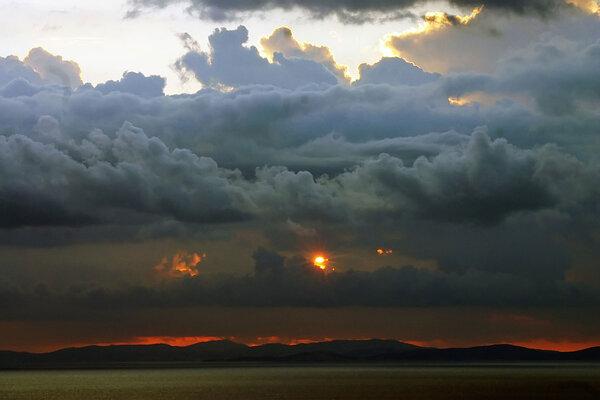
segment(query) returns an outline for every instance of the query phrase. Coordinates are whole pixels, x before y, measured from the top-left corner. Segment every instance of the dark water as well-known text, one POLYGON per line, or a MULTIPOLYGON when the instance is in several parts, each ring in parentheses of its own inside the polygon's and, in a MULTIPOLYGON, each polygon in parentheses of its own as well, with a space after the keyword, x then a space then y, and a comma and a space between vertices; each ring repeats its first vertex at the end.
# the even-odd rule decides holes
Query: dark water
POLYGON ((331 366, 235 367, 179 369, 56 370, 52 371, 0 371, 0 399, 89 400, 108 399, 115 400, 236 399, 479 399, 600 399, 600 365, 540 366, 455 366, 433 367, 331 366))

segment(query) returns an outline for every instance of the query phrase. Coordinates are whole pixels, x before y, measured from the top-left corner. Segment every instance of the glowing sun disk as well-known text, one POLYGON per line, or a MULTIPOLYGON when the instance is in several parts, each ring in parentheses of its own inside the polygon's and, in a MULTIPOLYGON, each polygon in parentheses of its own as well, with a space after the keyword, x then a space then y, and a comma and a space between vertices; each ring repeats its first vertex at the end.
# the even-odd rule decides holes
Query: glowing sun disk
POLYGON ((313 262, 315 266, 320 268, 320 269, 324 270, 328 267, 327 266, 328 259, 322 256, 318 256, 316 257, 315 257, 313 262))

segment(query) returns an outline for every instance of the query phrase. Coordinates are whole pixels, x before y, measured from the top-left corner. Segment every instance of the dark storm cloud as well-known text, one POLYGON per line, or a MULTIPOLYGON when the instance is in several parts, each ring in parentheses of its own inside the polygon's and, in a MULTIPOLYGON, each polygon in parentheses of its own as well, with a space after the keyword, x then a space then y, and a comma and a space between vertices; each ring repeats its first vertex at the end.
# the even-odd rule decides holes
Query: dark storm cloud
MULTIPOLYGON (((379 19, 402 18, 412 15, 406 11, 412 7, 428 3, 421 0, 386 0, 366 1, 338 0, 325 2, 314 0, 254 0, 250 1, 240 0, 188 0, 189 10, 204 19, 219 21, 235 19, 246 13, 257 12, 262 12, 274 9, 288 10, 294 8, 306 10, 314 18, 324 18, 331 15, 336 15, 342 22, 351 23, 362 23, 379 19)), ((565 4, 562 0, 512 0, 508 1, 498 0, 484 0, 480 1, 468 0, 450 0, 451 4, 460 7, 471 8, 483 5, 488 8, 502 10, 519 14, 534 14, 546 16, 565 4)), ((180 1, 172 0, 131 0, 133 8, 127 15, 133 17, 139 14, 141 7, 152 7, 161 8, 180 1)))
MULTIPOLYGON (((261 42, 268 60, 247 43, 246 28, 215 30, 209 49, 201 49, 189 35, 182 35, 188 52, 177 62, 181 72, 203 83, 204 89, 191 95, 164 95, 164 78, 129 72, 107 83, 78 85, 79 66, 36 48, 25 61, 9 56, 0 62, 0 340, 46 335, 48 325, 59 342, 89 343, 95 331, 112 335, 107 341, 148 334, 197 335, 219 326, 211 335, 272 335, 279 329, 293 335, 310 330, 325 338, 334 326, 339 335, 410 337, 418 341, 424 330, 439 339, 439 326, 453 327, 454 337, 485 339, 508 321, 512 328, 493 338, 542 337, 551 330, 559 340, 576 332, 597 341, 596 313, 600 305, 598 262, 600 244, 599 75, 598 18, 566 6, 551 21, 496 11, 488 1, 482 13, 465 23, 456 18, 419 33, 391 37, 388 46, 406 58, 388 58, 360 67, 361 79, 351 84, 328 48, 297 41, 289 29, 279 28, 261 42), (185 270, 174 273, 169 262, 184 250, 196 263, 191 277, 185 270), (307 261, 319 251, 332 260, 325 273, 307 261), (461 317, 474 307, 480 311, 467 325, 461 317), (413 316, 389 317, 414 306, 413 316), (437 310, 427 321, 418 316, 437 310), (383 257, 377 248, 394 250, 383 257), (353 312, 364 306, 361 319, 353 312), (298 321, 303 312, 312 317, 298 321)), ((384 2, 352 6, 340 2, 320 5, 318 11, 370 18, 385 8, 384 2)), ((220 2, 227 17, 255 6, 220 2)), ((544 3, 502 3, 518 13, 544 3)))
MULTIPOLYGON (((93 131, 79 145, 67 144, 69 151, 60 151, 52 144, 45 144, 22 135, 0 136, 0 169, 5 177, 0 188, 1 219, 4 228, 25 225, 73 225, 117 221, 132 223, 144 215, 162 214, 166 213, 188 221, 238 220, 243 217, 230 203, 234 196, 227 193, 229 185, 228 179, 234 176, 236 171, 220 171, 212 159, 198 157, 187 150, 170 151, 158 138, 149 138, 140 130, 126 123, 113 140, 98 131, 93 131)), ((61 134, 56 131, 58 122, 51 117, 42 117, 39 122, 41 134, 50 137, 61 134)))
POLYGON ((344 272, 323 271, 301 258, 289 259, 264 249, 258 249, 253 256, 255 263, 253 273, 245 276, 201 273, 197 276, 170 280, 158 286, 136 286, 116 288, 88 287, 72 288, 64 292, 56 292, 40 284, 29 291, 5 288, 0 293, 0 300, 8 320, 38 319, 42 314, 47 320, 81 318, 111 318, 106 312, 113 309, 132 310, 206 306, 227 307, 339 307, 359 306, 382 307, 487 306, 499 307, 598 306, 600 299, 598 291, 584 284, 568 283, 542 276, 531 279, 515 274, 469 270, 459 274, 455 273, 423 270, 411 266, 385 267, 372 271, 349 270, 344 272))
MULTIPOLYGON (((372 66, 363 65, 361 84, 289 89, 249 85, 229 93, 207 90, 188 96, 162 96, 163 79, 127 72, 120 81, 110 81, 93 88, 88 84, 67 95, 57 86, 39 86, 25 81, 30 71, 14 59, 8 60, 21 75, 4 86, 0 122, 7 135, 2 137, 2 210, 4 227, 155 223, 164 218, 185 223, 225 222, 274 216, 283 220, 323 219, 343 223, 363 224, 372 219, 401 221, 415 219, 491 226, 517 214, 547 210, 584 214, 598 200, 592 184, 598 173, 594 164, 545 144, 565 124, 508 101, 488 107, 450 105, 446 98, 478 91, 493 94, 500 86, 506 93, 527 93, 543 99, 543 79, 531 79, 534 73, 563 84, 553 86, 567 100, 578 94, 573 87, 588 91, 587 101, 593 101, 597 44, 551 59, 550 66, 544 69, 547 45, 520 64, 507 64, 506 70, 522 73, 489 75, 449 75, 441 79, 399 59, 385 59, 372 66), (533 123, 544 128, 532 134, 525 129, 533 123), (505 139, 492 139, 500 133, 505 139), (485 122, 487 129, 476 127, 485 122)), ((213 45, 212 63, 230 45, 268 70, 271 65, 253 49, 244 48, 245 27, 233 31, 219 30, 211 38, 213 45)), ((589 113, 576 123, 579 131, 563 137, 559 143, 567 148, 588 139, 597 116, 589 113)), ((221 70, 219 84, 231 83, 221 70)), ((564 112, 579 111, 575 104, 564 112)))
MULTIPOLYGON (((529 50, 496 60, 497 70, 433 75, 401 59, 387 59, 361 68, 361 81, 348 85, 327 48, 302 45, 285 28, 268 37, 269 52, 286 54, 272 64, 246 43, 247 31, 243 28, 216 30, 207 53, 187 36, 188 53, 178 63, 195 56, 196 64, 184 64, 208 87, 192 95, 164 96, 162 78, 127 72, 121 80, 71 89, 47 82, 16 58, 3 59, 0 104, 0 243, 29 246, 171 238, 197 240, 195 232, 205 230, 204 244, 214 228, 226 231, 223 241, 235 245, 245 241, 248 250, 261 243, 297 255, 299 241, 326 237, 353 256, 383 246, 411 261, 391 261, 392 269, 361 261, 344 261, 335 273, 324 275, 303 261, 262 250, 254 254, 255 272, 246 276, 203 273, 193 278, 149 284, 138 276, 121 285, 127 266, 110 276, 70 265, 63 285, 74 289, 65 291, 28 272, 3 274, 4 301, 17 316, 36 312, 36 298, 43 294, 54 313, 66 304, 80 304, 82 316, 86 309, 109 310, 119 303, 133 308, 220 305, 292 306, 525 305, 597 305, 597 293, 587 277, 594 276, 600 199, 597 130, 600 120, 597 110, 597 45, 585 35, 570 35, 568 41, 537 39, 528 44, 529 50), (21 288, 37 281, 47 285, 44 291, 21 288), (476 94, 489 100, 485 105, 467 97, 476 94), (449 101, 448 97, 467 98, 462 106, 449 101), (246 228, 252 239, 237 237, 246 228), (583 274, 573 281, 575 268, 583 274)), ((0 268, 21 271, 14 257, 0 268)), ((244 266, 249 250, 230 262, 244 266)), ((222 260, 214 269, 230 267, 222 260)))
MULTIPOLYGON (((263 84, 286 88, 294 88, 316 83, 336 84, 338 79, 321 64, 308 59, 300 58, 286 58, 280 53, 274 53, 272 63, 261 56, 255 46, 243 47, 248 40, 248 31, 243 25, 234 30, 217 29, 209 38, 211 50, 208 54, 197 49, 192 49, 175 63, 179 70, 192 72, 197 80, 207 86, 218 84, 234 87, 252 84, 263 84)), ((190 40, 186 35, 185 39, 190 40)))
MULTIPOLYGON (((189 222, 223 222, 270 215, 280 218, 325 219, 343 223, 383 218, 419 218, 480 224, 497 223, 513 213, 574 206, 597 196, 583 180, 593 181, 598 177, 593 171, 549 148, 533 151, 514 148, 504 140, 492 141, 482 130, 473 133, 468 143, 460 147, 443 150, 431 160, 421 156, 409 167, 401 159, 386 154, 367 159, 351 170, 332 177, 318 177, 307 171, 293 172, 284 167, 263 167, 256 170, 254 178, 246 178, 237 171, 221 168, 210 158, 200 157, 185 149, 170 150, 159 138, 150 138, 140 129, 126 122, 113 140, 99 131, 93 131, 79 143, 43 143, 21 135, 0 138, 0 170, 5 178, 0 185, 1 219, 4 227, 47 225, 78 225, 119 222, 126 224, 147 222, 159 216, 189 222), (564 191, 573 180, 581 182, 582 190, 578 193, 564 191), (56 144, 64 146, 62 150, 57 149, 56 144)), ((38 123, 41 139, 51 140, 60 134, 57 121, 50 117, 42 117, 38 123)))

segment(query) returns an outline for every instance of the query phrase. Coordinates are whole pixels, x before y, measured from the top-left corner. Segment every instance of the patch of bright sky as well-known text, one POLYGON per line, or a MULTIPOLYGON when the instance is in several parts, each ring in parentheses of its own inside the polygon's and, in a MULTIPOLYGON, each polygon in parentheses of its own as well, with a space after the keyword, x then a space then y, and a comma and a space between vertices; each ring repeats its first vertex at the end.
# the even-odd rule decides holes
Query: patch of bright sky
MULTIPOLYGON (((359 64, 364 62, 371 63, 378 61, 382 57, 378 39, 391 32, 403 32, 419 23, 409 19, 361 25, 344 25, 333 17, 323 20, 310 19, 301 10, 287 11, 270 11, 262 15, 254 15, 242 20, 223 23, 201 20, 185 11, 185 6, 181 4, 172 5, 164 9, 144 11, 138 18, 128 19, 123 18, 130 6, 123 0, 84 1, 62 0, 29 0, 11 1, 2 0, 4 10, 11 10, 0 14, 0 34, 5 40, 0 41, 0 56, 16 55, 23 59, 30 49, 40 46, 52 53, 77 62, 81 67, 83 81, 95 84, 111 79, 118 80, 125 71, 142 72, 146 75, 159 75, 167 78, 166 92, 170 94, 196 91, 202 86, 193 80, 183 83, 171 65, 186 51, 176 34, 188 32, 206 49, 208 37, 216 27, 234 28, 243 23, 248 28, 250 37, 249 43, 257 45, 261 37, 267 35, 280 26, 289 26, 298 41, 329 46, 338 63, 348 65, 350 76, 357 77, 359 64)), ((432 3, 412 11, 419 15, 431 10, 454 11, 442 3, 432 3)))

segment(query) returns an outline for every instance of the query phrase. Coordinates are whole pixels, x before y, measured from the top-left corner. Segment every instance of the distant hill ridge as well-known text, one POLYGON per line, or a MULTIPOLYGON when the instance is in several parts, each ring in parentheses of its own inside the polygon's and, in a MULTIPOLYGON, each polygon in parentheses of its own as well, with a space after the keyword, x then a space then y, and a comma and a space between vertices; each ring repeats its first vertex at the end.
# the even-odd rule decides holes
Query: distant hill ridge
POLYGON ((448 348, 444 349, 421 347, 393 340, 370 339, 372 340, 340 340, 290 345, 275 343, 256 346, 249 346, 226 340, 203 342, 181 347, 164 344, 90 346, 75 348, 67 348, 47 353, 34 353, 7 351, 0 351, 0 368, 39 368, 124 366, 128 364, 169 363, 191 363, 245 361, 294 362, 472 362, 515 362, 526 361, 533 362, 548 361, 557 362, 561 361, 600 362, 600 347, 596 347, 570 352, 531 349, 512 345, 502 344, 464 348, 448 348))

